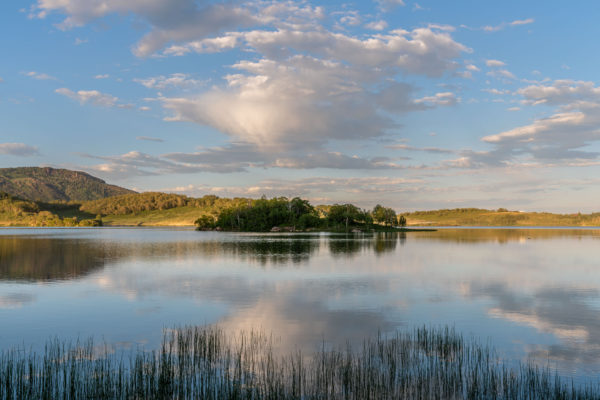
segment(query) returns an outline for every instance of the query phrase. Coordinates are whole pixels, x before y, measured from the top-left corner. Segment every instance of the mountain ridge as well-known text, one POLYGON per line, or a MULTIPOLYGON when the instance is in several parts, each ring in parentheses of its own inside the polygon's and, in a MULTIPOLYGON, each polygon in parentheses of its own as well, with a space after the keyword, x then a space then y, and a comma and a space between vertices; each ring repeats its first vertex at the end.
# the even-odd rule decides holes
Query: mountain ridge
POLYGON ((126 194, 136 193, 135 191, 106 183, 105 181, 82 171, 44 167, 16 167, 14 168, 0 168, 0 191, 27 200, 43 202, 77 202, 102 199, 108 197, 126 194))

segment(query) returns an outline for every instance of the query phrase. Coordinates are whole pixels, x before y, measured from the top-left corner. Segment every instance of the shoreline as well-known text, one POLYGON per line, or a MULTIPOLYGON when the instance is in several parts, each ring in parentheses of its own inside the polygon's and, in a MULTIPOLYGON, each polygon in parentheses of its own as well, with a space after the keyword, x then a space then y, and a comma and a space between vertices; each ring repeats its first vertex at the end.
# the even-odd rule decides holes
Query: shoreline
POLYGON ((19 225, 0 225, 0 230, 19 229, 82 229, 86 230, 99 229, 129 229, 140 228, 144 229, 155 228, 178 228, 188 230, 194 230, 200 232, 244 233, 257 233, 284 234, 296 233, 300 234, 315 233, 373 233, 432 232, 440 230, 526 230, 530 229, 537 230, 600 230, 600 226, 562 226, 558 225, 554 226, 550 225, 544 226, 491 226, 479 225, 475 226, 463 225, 456 226, 452 225, 439 225, 417 226, 393 230, 377 230, 356 232, 348 231, 350 232, 330 230, 290 231, 281 231, 277 232, 265 231, 251 231, 211 230, 197 230, 194 225, 165 224, 157 225, 116 225, 111 224, 102 226, 41 226, 19 225))

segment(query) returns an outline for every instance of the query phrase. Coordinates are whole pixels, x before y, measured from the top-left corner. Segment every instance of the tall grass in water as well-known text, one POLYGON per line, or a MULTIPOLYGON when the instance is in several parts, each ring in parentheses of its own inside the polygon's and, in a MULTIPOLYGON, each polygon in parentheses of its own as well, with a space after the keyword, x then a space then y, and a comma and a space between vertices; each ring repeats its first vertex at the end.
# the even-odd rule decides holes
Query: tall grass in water
POLYGON ((0 399, 403 399, 600 399, 599 386, 577 387, 562 380, 548 370, 524 364, 512 369, 500 363, 493 349, 464 338, 452 330, 420 328, 410 332, 398 332, 394 337, 366 339, 358 349, 323 349, 313 355, 306 356, 299 352, 276 356, 270 340, 264 334, 246 333, 231 337, 218 328, 186 327, 167 332, 160 349, 149 352, 141 350, 116 353, 106 346, 99 351, 92 341, 72 344, 50 341, 42 354, 26 353, 17 349, 0 353, 0 399))

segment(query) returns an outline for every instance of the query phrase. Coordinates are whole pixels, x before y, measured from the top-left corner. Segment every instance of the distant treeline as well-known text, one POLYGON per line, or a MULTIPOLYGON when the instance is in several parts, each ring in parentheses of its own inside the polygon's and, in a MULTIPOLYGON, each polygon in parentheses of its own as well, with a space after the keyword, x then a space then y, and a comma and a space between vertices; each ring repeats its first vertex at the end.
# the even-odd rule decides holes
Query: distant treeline
POLYGON ((201 208, 222 208, 229 207, 236 203, 236 199, 222 199, 213 195, 208 195, 201 198, 193 198, 183 195, 172 194, 159 192, 144 192, 111 197, 81 203, 80 210, 94 214, 107 215, 123 215, 147 211, 160 210, 165 210, 173 208, 189 206, 201 208))

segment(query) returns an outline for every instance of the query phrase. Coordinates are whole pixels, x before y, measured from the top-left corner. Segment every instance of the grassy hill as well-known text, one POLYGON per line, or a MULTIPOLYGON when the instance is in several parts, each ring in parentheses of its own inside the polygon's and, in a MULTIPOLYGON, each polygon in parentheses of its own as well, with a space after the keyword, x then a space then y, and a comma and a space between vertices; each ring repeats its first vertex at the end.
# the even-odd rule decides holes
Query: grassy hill
POLYGON ((579 213, 573 214, 557 214, 541 212, 528 212, 510 211, 505 209, 491 210, 472 208, 460 208, 456 209, 448 209, 429 211, 420 211, 404 214, 407 220, 407 225, 418 226, 600 226, 600 213, 583 214, 579 213))
POLYGON ((45 167, 20 167, 18 168, 0 168, 0 191, 22 199, 46 202, 79 202, 126 194, 135 192, 124 188, 108 184, 104 181, 83 172, 45 167))
POLYGON ((101 225, 101 221, 95 218, 95 216, 78 210, 79 204, 57 204, 38 202, 30 200, 25 200, 0 191, 0 226, 97 226, 101 225))
POLYGON ((93 215, 101 215, 105 225, 137 226, 193 226, 195 220, 204 215, 215 217, 221 210, 247 203, 250 199, 242 198, 220 198, 213 195, 209 195, 199 198, 194 198, 182 195, 153 192, 144 192, 112 197, 93 201, 83 202, 78 210, 93 215))

